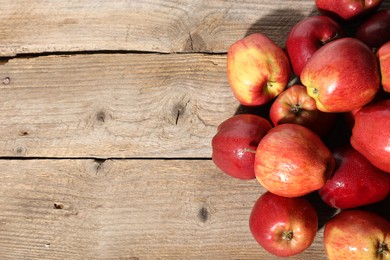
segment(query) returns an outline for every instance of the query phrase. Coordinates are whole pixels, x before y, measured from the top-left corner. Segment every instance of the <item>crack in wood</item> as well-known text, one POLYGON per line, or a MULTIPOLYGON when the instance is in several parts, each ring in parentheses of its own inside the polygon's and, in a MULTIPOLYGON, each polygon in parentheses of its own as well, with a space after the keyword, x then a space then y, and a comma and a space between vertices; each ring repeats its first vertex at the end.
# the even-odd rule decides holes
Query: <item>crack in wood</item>
POLYGON ((96 170, 95 174, 98 175, 99 171, 101 171, 103 167, 104 162, 105 164, 106 159, 94 159, 95 163, 96 163, 95 170, 96 170))
POLYGON ((188 101, 182 106, 177 109, 176 119, 175 121, 175 125, 178 125, 179 118, 182 113, 184 113, 185 110, 187 106, 190 101, 190 99, 188 99, 188 101))
POLYGON ((190 49, 193 53, 194 49, 194 44, 193 39, 190 31, 189 33, 189 37, 190 49))

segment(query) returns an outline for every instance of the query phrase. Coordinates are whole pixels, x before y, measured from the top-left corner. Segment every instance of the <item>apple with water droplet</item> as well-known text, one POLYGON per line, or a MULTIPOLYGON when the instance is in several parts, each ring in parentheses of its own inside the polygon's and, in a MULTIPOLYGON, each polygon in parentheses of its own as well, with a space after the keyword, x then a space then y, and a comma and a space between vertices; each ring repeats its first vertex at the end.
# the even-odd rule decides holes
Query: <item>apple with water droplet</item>
POLYGON ((344 209, 358 207, 378 202, 387 198, 390 194, 390 175, 374 166, 361 154, 354 149, 349 145, 337 147, 332 152, 336 162, 336 166, 333 175, 319 191, 322 200, 332 207, 344 209))
POLYGON ((352 209, 342 211, 327 222, 324 229, 324 243, 326 254, 329 260, 354 259, 363 259, 382 260, 390 258, 390 223, 384 218, 382 216, 372 212, 363 210, 352 209))
POLYGON ((299 76, 304 66, 313 54, 324 45, 336 39, 343 37, 345 33, 339 23, 328 17, 319 15, 320 16, 311 16, 306 18, 295 24, 288 34, 286 41, 286 49, 295 75, 299 76))
POLYGON ((259 197, 252 209, 249 221, 249 226, 254 239, 266 250, 272 254, 281 257, 286 257, 299 254, 308 248, 314 240, 318 227, 318 218, 316 210, 307 199, 302 197, 290 198, 283 197, 267 192, 259 197))
POLYGON ((254 164, 255 153, 257 146, 261 139, 272 127, 269 121, 259 116, 251 114, 239 114, 229 118, 220 124, 217 129, 217 132, 212 140, 212 159, 217 167, 230 176, 240 179, 255 179, 254 164))
POLYGON ((320 13, 341 21, 350 21, 360 19, 364 17, 368 16, 376 11, 382 4, 383 0, 315 0, 315 4, 320 13))
POLYGON ((352 129, 352 134, 350 141, 353 147, 370 161, 374 165, 380 169, 389 173, 390 175, 390 99, 388 99, 373 103, 362 108, 357 111, 354 117, 354 125, 352 129))
POLYGON ((318 135, 306 127, 296 124, 287 123, 273 127, 261 140, 257 148, 255 158, 255 171, 256 177, 260 184, 273 193, 280 196, 289 197, 299 197, 320 189, 325 185, 326 181, 330 178, 334 168, 335 162, 332 154, 328 148, 322 141, 318 135))
POLYGON ((369 47, 359 40, 347 37, 335 40, 328 43, 318 50, 308 61, 303 69, 300 77, 303 85, 306 86, 308 94, 316 100, 316 104, 318 109, 324 112, 348 112, 362 107, 374 99, 380 87, 380 73, 377 59, 369 47))

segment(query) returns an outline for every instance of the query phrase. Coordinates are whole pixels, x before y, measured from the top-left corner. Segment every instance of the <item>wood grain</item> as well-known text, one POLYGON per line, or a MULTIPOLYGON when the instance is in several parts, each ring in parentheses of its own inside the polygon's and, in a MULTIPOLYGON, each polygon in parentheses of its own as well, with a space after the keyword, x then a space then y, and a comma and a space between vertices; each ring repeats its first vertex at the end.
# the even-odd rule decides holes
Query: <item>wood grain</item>
MULTIPOLYGON (((84 160, 0 160, 0 229, 0 259, 200 259, 277 259, 265 251, 253 240, 248 225, 249 215, 254 202, 265 190, 255 181, 242 181, 226 176, 216 168, 210 160, 109 160, 103 161, 84 160)), ((291 259, 324 259, 322 240, 322 230, 320 230, 313 245, 302 254, 291 259)))
MULTIPOLYGON (((262 249, 251 236, 248 225, 249 215, 255 200, 266 191, 255 181, 242 181, 226 176, 211 161, 211 140, 218 124, 234 114, 247 111, 234 99, 226 78, 226 51, 233 42, 253 32, 263 32, 283 48, 289 29, 303 18, 317 13, 312 0, 198 0, 123 0, 119 1, 85 0, 52 1, 48 0, 15 0, 1 2, 0 18, 0 98, 0 259, 54 259, 116 259, 123 260, 168 259, 277 259, 262 249)), ((308 250, 292 259, 325 259, 323 244, 323 224, 336 211, 325 206, 316 196, 308 196, 319 213, 320 229, 313 244, 308 250)), ((388 201, 378 211, 388 215, 388 201)), ((382 7, 390 7, 389 1, 385 0, 382 7)))
POLYGON ((275 0, 271 2, 266 0, 247 0, 243 1, 227 0, 202 0, 198 1, 184 0, 147 0, 135 1, 131 0, 121 1, 87 0, 80 1, 20 0, 12 1, 3 1, 0 11, 0 56, 13 56, 17 54, 30 53, 84 51, 123 50, 127 51, 180 52, 226 52, 231 43, 251 32, 260 30, 279 44, 283 45, 289 29, 300 19, 309 15, 315 10, 312 0, 275 0))
POLYGON ((226 55, 180 54, 93 54, 95 55, 45 56, 34 58, 15 58, 0 67, 0 79, 3 83, 0 89, 0 156, 49 157, 95 157, 99 158, 158 157, 180 158, 189 157, 211 157, 211 138, 215 134, 217 125, 236 112, 239 105, 233 96, 226 79, 226 55))

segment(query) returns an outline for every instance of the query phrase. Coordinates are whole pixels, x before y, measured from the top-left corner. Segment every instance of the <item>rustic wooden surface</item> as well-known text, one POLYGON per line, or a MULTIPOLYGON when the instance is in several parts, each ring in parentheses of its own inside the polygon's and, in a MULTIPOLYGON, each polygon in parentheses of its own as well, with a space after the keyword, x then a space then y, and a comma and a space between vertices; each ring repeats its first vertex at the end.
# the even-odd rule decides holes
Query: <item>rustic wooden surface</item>
MULTIPOLYGON (((256 244, 249 231, 248 218, 254 202, 265 190, 255 181, 240 181, 226 176, 215 167, 211 160, 211 140, 219 123, 241 109, 231 92, 225 75, 226 51, 234 41, 256 31, 262 31, 282 47, 289 30, 300 19, 316 13, 313 0, 242 0, 221 0, 205 1, 174 0, 104 1, 100 0, 62 1, 2 0, 0 12, 0 259, 276 259, 256 244)), ((292 259, 324 259, 321 226, 314 243, 307 251, 292 259)), ((314 196, 321 223, 335 212, 320 204, 314 196)), ((389 1, 385 1, 383 7, 390 7, 389 1)))
POLYGON ((86 0, 78 1, 74 0, 66 1, 36 0, 3 0, 0 12, 0 40, 0 54, 10 56, 20 53, 32 53, 51 52, 121 50, 162 52, 166 53, 187 51, 216 52, 224 53, 230 44, 250 31, 261 30, 280 43, 284 41, 281 36, 285 36, 293 24, 303 17, 308 15, 314 10, 313 1, 305 0, 279 0, 269 1, 203 0, 196 1, 188 0, 145 0, 135 1, 131 0, 121 1, 86 0))
POLYGON ((215 133, 216 126, 220 121, 232 115, 238 106, 229 88, 226 78, 225 56, 220 55, 193 54, 90 54, 11 59, 0 68, 0 79, 9 79, 9 83, 1 87, 0 103, 3 109, 0 115, 0 156, 57 157, 97 157, 101 158, 156 157, 211 157, 210 137, 215 133))
MULTIPOLYGON (((90 159, 86 160, 48 160, 8 160, 0 161, 0 167, 7 170, 2 172, 0 204, 0 259, 78 259, 201 259, 258 259, 262 257, 272 259, 272 255, 264 252, 252 239, 248 225, 248 218, 251 206, 257 198, 264 190, 254 181, 243 182, 222 175, 209 160, 114 160, 98 161, 90 159)), ((312 259, 322 259, 321 242, 322 233, 318 233, 318 238, 312 248, 296 259, 306 256, 312 259)))

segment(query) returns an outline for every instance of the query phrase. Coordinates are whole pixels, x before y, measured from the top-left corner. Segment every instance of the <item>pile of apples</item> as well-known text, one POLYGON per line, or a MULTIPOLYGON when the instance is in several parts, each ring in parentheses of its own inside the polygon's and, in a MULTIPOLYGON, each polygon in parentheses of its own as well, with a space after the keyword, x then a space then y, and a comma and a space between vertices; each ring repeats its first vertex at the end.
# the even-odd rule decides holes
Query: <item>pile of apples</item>
POLYGON ((388 200, 390 191, 390 9, 381 8, 382 0, 365 1, 347 0, 316 0, 315 4, 319 11, 318 15, 308 17, 295 24, 287 36, 285 50, 259 31, 238 40, 230 46, 227 56, 227 76, 232 92, 241 105, 260 113, 238 113, 222 122, 212 140, 212 159, 216 166, 232 177, 245 180, 256 179, 267 191, 256 201, 249 218, 249 226, 254 239, 267 251, 277 256, 285 257, 299 254, 311 246, 319 229, 317 212, 307 196, 314 193, 327 205, 337 212, 326 220, 324 228, 324 247, 328 259, 390 259, 390 205, 386 203, 383 210, 386 216, 363 207, 388 200))

